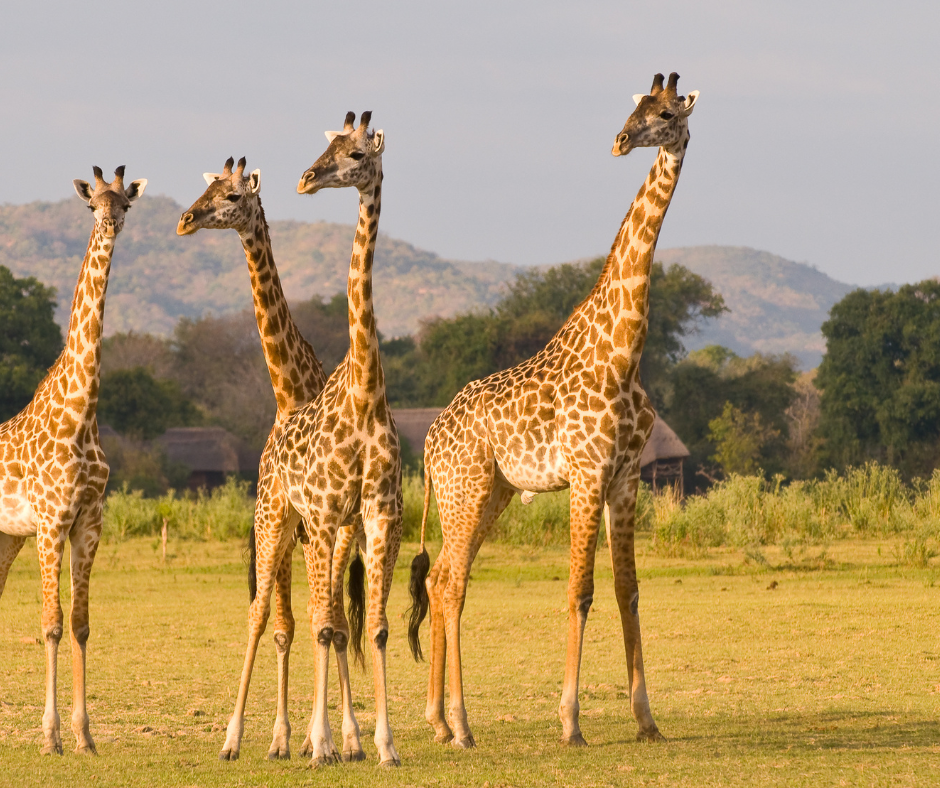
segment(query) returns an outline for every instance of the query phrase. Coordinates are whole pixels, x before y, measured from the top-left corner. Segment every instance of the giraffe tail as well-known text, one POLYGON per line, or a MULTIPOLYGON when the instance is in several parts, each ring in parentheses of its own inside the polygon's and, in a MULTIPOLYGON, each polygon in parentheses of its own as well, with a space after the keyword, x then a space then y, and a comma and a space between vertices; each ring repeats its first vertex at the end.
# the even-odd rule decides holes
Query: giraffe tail
POLYGON ((247 550, 248 558, 248 574, 250 602, 253 603, 257 594, 257 556, 256 537, 254 525, 252 525, 248 538, 248 546, 247 550))
POLYGON ((363 559, 357 542, 355 559, 350 563, 347 585, 347 593, 349 598, 348 611, 350 626, 350 639, 355 662, 363 669, 365 665, 364 656, 365 589, 365 568, 363 559))
POLYGON ((415 661, 423 660, 423 655, 420 643, 419 627, 427 615, 429 604, 428 592, 425 584, 430 568, 430 559, 425 546, 426 525, 428 517, 432 482, 426 471, 424 505, 421 528, 421 548, 419 554, 413 559, 411 567, 410 590, 412 601, 408 630, 408 639, 415 661))

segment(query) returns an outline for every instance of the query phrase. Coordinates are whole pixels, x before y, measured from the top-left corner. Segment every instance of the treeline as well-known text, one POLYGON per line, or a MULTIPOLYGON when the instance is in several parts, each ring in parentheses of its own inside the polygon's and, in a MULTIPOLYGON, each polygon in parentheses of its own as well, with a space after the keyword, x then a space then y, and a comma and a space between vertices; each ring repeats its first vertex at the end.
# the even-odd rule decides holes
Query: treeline
MULTIPOLYGON (((696 490, 735 474, 802 479, 821 478, 828 469, 840 470, 874 461, 897 468, 905 480, 930 477, 940 458, 940 283, 930 281, 890 291, 854 291, 834 307, 823 331, 828 349, 819 371, 799 374, 793 357, 756 354, 745 359, 717 345, 687 354, 683 343, 702 321, 725 312, 724 301, 706 280, 682 267, 655 264, 650 278, 651 320, 641 364, 641 378, 657 410, 688 447, 686 490, 696 490)), ((120 447, 105 447, 113 466, 112 481, 156 493, 176 483, 180 469, 169 468, 147 441, 172 426, 219 425, 259 450, 274 420, 275 405, 252 311, 179 322, 170 338, 121 333, 103 341, 100 419, 126 437, 120 447)), ((445 406, 465 383, 520 362, 542 348, 596 283, 604 260, 522 272, 494 308, 426 322, 416 336, 381 340, 389 399, 393 407, 445 406)), ((61 349, 61 333, 52 321, 53 292, 32 279, 16 279, 0 268, 0 385, 0 418, 7 419, 27 403, 42 374, 61 349)), ((329 372, 340 362, 348 346, 346 297, 337 295, 327 302, 317 298, 292 305, 293 317, 329 372)))

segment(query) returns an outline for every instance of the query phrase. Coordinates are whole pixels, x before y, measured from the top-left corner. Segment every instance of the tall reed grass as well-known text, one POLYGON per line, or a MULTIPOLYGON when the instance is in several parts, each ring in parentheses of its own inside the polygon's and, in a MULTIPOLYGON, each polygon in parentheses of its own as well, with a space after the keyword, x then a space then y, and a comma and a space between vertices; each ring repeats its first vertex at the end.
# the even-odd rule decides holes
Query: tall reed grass
MULTIPOLYGON (((784 484, 782 479, 733 475, 704 494, 681 500, 669 486, 654 496, 646 484, 640 487, 635 528, 649 533, 652 549, 661 554, 691 557, 704 555, 710 549, 729 545, 759 559, 762 546, 781 545, 788 550, 855 536, 900 536, 898 561, 924 565, 940 554, 940 469, 930 478, 905 485, 896 470, 873 462, 839 474, 831 472, 821 479, 784 484)), ((159 534, 165 517, 170 537, 189 540, 244 538, 252 524, 254 500, 248 493, 248 484, 230 479, 223 487, 190 495, 171 492, 159 498, 144 498, 140 492, 119 491, 111 494, 104 505, 104 537, 110 540, 159 534)), ((537 495, 528 506, 515 497, 495 525, 489 538, 512 544, 536 546, 568 544, 569 536, 569 494, 565 491, 537 495)), ((419 541, 425 487, 419 474, 407 474, 403 479, 403 534, 405 541, 419 541)), ((442 536, 436 501, 432 494, 427 529, 427 541, 438 542, 442 536)))

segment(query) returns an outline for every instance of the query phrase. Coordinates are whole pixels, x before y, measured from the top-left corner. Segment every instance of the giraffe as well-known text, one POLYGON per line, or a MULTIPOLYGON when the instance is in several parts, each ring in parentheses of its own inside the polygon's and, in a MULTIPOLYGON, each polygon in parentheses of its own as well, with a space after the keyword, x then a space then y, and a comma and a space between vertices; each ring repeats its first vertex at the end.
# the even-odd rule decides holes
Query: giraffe
POLYGON ((579 726, 578 686, 584 629, 593 598, 594 559, 601 516, 605 516, 625 647, 633 713, 639 724, 639 740, 662 739, 649 708, 642 659, 634 546, 634 521, 641 453, 652 429, 654 412, 640 383, 638 366, 648 328, 649 275, 657 238, 676 185, 689 138, 687 119, 698 98, 697 90, 684 97, 677 94, 678 75, 673 72, 664 88, 662 74, 656 74, 650 95, 634 95, 637 106, 617 138, 612 153, 621 157, 637 147, 660 146, 654 165, 624 219, 597 284, 544 349, 516 367, 468 384, 433 423, 425 443, 426 482, 421 551, 413 562, 411 590, 414 602, 408 635, 416 658, 420 657, 418 627, 431 607, 430 672, 426 716, 439 741, 465 748, 475 746, 463 698, 460 646, 460 625, 470 566, 490 528, 517 491, 528 503, 535 493, 570 488, 570 565, 566 664, 560 707, 563 743, 586 745, 579 726), (424 531, 432 487, 438 499, 444 544, 432 570, 424 544, 424 531), (449 656, 450 725, 444 713, 444 671, 449 656))
POLYGON ((388 404, 375 324, 372 293, 372 269, 381 201, 383 130, 368 131, 372 112, 363 112, 358 128, 354 126, 355 113, 349 112, 341 132, 327 132, 328 148, 300 179, 297 192, 310 195, 324 188, 356 187, 359 192, 359 218, 351 256, 348 283, 350 349, 330 378, 320 396, 291 415, 277 437, 274 460, 278 475, 292 506, 293 523, 304 521, 314 559, 307 564, 310 598, 311 628, 317 651, 314 719, 311 734, 313 763, 330 763, 337 758, 327 715, 327 672, 330 645, 335 639, 335 619, 330 585, 336 581, 334 543, 339 525, 353 512, 360 511, 366 542, 365 559, 369 586, 366 624, 370 642, 375 689, 376 717, 375 742, 382 766, 400 765, 388 718, 386 680, 387 600, 401 537, 402 490, 398 434, 388 404))
POLYGON ((63 615, 59 595, 60 572, 67 538, 70 542, 71 607, 70 626, 73 678, 73 710, 71 723, 78 753, 96 754, 86 707, 86 646, 90 631, 88 609, 89 577, 101 535, 103 498, 110 469, 100 445, 96 414, 99 390, 100 350, 106 290, 115 240, 123 227, 126 211, 143 193, 148 180, 140 178, 124 188, 124 166, 116 168, 113 183, 107 183, 96 165, 94 187, 84 180, 73 180, 76 192, 94 214, 95 222, 75 289, 65 347, 24 410, 0 427, 0 595, 12 563, 28 536, 36 536, 42 587, 41 623, 46 655, 46 699, 42 721, 44 754, 63 754, 57 705, 57 655, 63 631, 63 615))
MULTIPOLYGON (((272 584, 275 591, 275 643, 278 671, 278 701, 272 741, 268 754, 269 759, 289 759, 289 742, 291 731, 287 710, 289 658, 295 627, 291 606, 292 553, 299 533, 283 528, 289 517, 289 503, 272 469, 271 454, 276 434, 290 414, 303 405, 314 400, 326 384, 326 376, 314 350, 295 325, 279 278, 260 195, 260 169, 245 175, 246 160, 243 156, 236 165, 230 156, 221 173, 203 173, 208 189, 179 219, 177 235, 192 235, 200 229, 235 229, 241 240, 249 270, 257 325, 277 405, 276 418, 260 459, 256 511, 249 541, 251 560, 249 630, 247 651, 234 713, 229 723, 220 760, 237 760, 244 728, 244 713, 257 646, 269 619, 272 584)), ((365 758, 352 705, 346 649, 350 631, 343 609, 342 578, 353 539, 361 530, 356 522, 343 529, 337 545, 339 582, 334 583, 334 605, 337 609, 336 648, 344 715, 344 758, 355 761, 365 758)), ((300 752, 309 751, 309 734, 300 752)), ((352 639, 358 649, 361 630, 352 639)), ((306 541, 301 528, 301 541, 306 541)))

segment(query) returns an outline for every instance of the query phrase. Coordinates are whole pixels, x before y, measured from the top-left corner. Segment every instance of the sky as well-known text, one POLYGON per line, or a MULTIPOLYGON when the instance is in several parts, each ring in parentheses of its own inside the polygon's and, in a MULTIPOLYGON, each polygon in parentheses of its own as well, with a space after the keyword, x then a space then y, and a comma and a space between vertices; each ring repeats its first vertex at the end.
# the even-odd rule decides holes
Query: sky
POLYGON ((467 2, 177 2, 28 2, 4 7, 0 61, 0 140, 4 157, 0 203, 21 203, 72 196, 72 178, 90 179, 95 163, 108 172, 126 163, 128 179, 146 176, 150 194, 165 194, 187 207, 204 191, 203 171, 220 171, 227 156, 247 156, 249 169, 262 169, 262 198, 268 219, 355 222, 356 196, 352 189, 297 196, 298 177, 325 150, 324 130, 341 128, 346 111, 372 110, 374 126, 385 130, 382 231, 449 259, 547 265, 605 254, 654 158, 652 150, 636 150, 623 160, 609 154, 614 139, 633 108, 632 94, 649 91, 654 73, 678 71, 680 94, 697 88, 701 95, 689 123, 692 136, 679 185, 660 237, 659 248, 708 244, 749 246, 813 265, 838 280, 859 285, 917 281, 940 273, 935 235, 940 159, 937 148, 940 95, 940 5, 934 0, 828 2, 719 0, 662 3, 477 0, 467 2))

